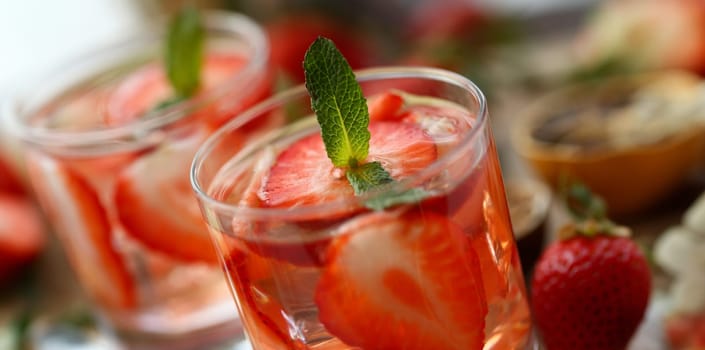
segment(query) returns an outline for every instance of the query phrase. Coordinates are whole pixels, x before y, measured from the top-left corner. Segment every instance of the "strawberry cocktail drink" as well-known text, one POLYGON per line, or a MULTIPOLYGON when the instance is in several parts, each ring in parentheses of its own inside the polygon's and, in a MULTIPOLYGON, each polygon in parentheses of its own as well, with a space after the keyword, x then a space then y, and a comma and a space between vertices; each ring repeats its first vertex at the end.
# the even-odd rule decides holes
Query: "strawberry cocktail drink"
POLYGON ((437 69, 392 67, 366 70, 354 74, 331 42, 321 37, 310 48, 305 59, 306 85, 284 92, 248 110, 211 137, 197 153, 192 168, 192 181, 229 281, 248 337, 255 349, 523 349, 532 345, 530 318, 521 270, 510 223, 500 170, 482 93, 468 80, 457 74, 437 69), (230 146, 246 132, 252 140, 239 150, 230 146), (259 119, 288 120, 286 126, 270 127, 259 119))
POLYGON ((216 128, 270 93, 267 72, 268 45, 260 28, 248 18, 236 14, 210 13, 202 19, 192 9, 179 14, 171 23, 166 40, 161 32, 142 33, 131 41, 96 52, 68 65, 58 74, 48 77, 10 110, 18 134, 28 145, 28 167, 32 183, 81 285, 103 321, 127 342, 166 343, 174 339, 175 348, 204 348, 210 342, 237 335, 240 327, 236 316, 228 311, 233 305, 205 224, 189 184, 189 166, 198 147, 216 128))

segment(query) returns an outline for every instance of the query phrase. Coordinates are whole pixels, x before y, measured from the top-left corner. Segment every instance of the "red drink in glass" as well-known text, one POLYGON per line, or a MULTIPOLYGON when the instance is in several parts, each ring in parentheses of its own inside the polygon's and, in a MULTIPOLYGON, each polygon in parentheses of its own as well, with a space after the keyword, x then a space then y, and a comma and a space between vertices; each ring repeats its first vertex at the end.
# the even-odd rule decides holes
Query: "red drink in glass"
POLYGON ((357 75, 370 110, 368 162, 379 161, 396 181, 380 190, 356 197, 342 170, 335 168, 327 157, 305 87, 299 87, 283 93, 245 112, 241 117, 220 129, 198 152, 192 167, 192 180, 238 306, 247 333, 255 349, 526 349, 534 347, 522 273, 509 218, 500 169, 482 94, 470 81, 453 73, 435 69, 390 67, 363 71, 357 75), (286 126, 262 127, 248 133, 252 137, 244 149, 230 147, 231 141, 260 119, 283 115, 289 122, 286 126), (387 206, 383 209, 369 209, 392 194, 408 194, 424 192, 418 201, 387 206))
POLYGON ((197 148, 215 129, 270 93, 267 62, 268 46, 265 36, 257 24, 242 15, 211 12, 205 17, 206 45, 200 89, 192 98, 159 106, 173 96, 160 59, 163 36, 161 32, 147 32, 129 41, 103 49, 69 63, 57 74, 50 76, 12 107, 13 125, 28 148, 27 162, 32 183, 81 285, 103 321, 131 348, 143 343, 174 348, 201 348, 239 335, 241 328, 236 316, 230 311, 232 303, 205 225, 189 184, 189 167, 197 148))

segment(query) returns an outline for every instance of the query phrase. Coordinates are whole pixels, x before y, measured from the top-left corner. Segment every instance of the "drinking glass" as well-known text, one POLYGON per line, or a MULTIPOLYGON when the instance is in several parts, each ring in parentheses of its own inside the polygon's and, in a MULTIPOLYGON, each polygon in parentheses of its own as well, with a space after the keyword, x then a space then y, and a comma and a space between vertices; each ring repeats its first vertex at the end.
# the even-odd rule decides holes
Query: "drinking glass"
POLYGON ((60 241, 75 274, 107 333, 114 334, 128 347, 155 346, 173 349, 202 348, 242 336, 242 327, 236 315, 230 311, 234 305, 189 183, 189 165, 198 147, 217 127, 271 93, 268 63, 269 47, 264 33, 256 23, 239 13, 214 12, 204 13, 205 51, 200 91, 191 98, 175 99, 165 75, 161 58, 164 42, 163 21, 126 41, 100 49, 68 62, 23 94, 6 111, 13 129, 27 148, 26 161, 32 185, 60 241))
POLYGON ((321 163, 323 147, 305 86, 300 86, 281 93, 249 109, 214 133, 197 152, 191 171, 191 179, 251 344, 257 349, 526 349, 534 347, 524 282, 510 222, 500 169, 483 94, 470 80, 449 71, 418 67, 381 67, 359 71, 356 75, 368 103, 370 114, 370 157, 380 161, 397 181, 358 196, 352 195, 342 170, 321 163), (417 200, 388 202, 390 198, 421 193, 417 200), (244 134, 248 135, 243 143, 233 146, 244 134))

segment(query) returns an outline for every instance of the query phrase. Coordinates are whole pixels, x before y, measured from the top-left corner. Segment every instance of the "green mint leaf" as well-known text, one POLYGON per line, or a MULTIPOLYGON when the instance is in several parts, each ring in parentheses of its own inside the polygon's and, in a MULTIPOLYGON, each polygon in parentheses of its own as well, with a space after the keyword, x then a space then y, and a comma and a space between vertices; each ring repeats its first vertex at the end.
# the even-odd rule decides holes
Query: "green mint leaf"
POLYGON ((368 155, 370 134, 368 129, 369 117, 366 100, 349 64, 331 40, 319 36, 312 44, 307 51, 304 58, 305 84, 311 97, 312 108, 316 114, 321 131, 327 154, 336 167, 355 167, 365 161, 368 155))
POLYGON ((185 99, 184 97, 178 96, 173 96, 171 97, 166 99, 156 104, 152 109, 153 112, 159 111, 168 108, 177 104, 184 101, 185 99))
POLYGON ((346 176, 353 188, 356 195, 360 195, 368 191, 373 188, 393 181, 389 173, 383 168, 379 162, 370 162, 350 169, 346 172, 346 176))
POLYGON ((400 204, 404 204, 417 203, 430 195, 426 190, 415 188, 402 192, 393 192, 385 193, 379 196, 377 196, 365 202, 365 206, 373 210, 380 211, 386 208, 400 204))
MULTIPOLYGON (((380 186, 394 182, 389 173, 383 168, 379 162, 371 162, 349 169, 346 173, 347 178, 358 196, 366 192, 380 188, 380 186)), ((384 192, 366 201, 365 206, 374 210, 381 210, 398 204, 417 203, 430 194, 422 189, 412 189, 400 193, 391 191, 384 192)))
POLYGON ((200 83, 200 76, 203 57, 204 35, 204 31, 199 13, 194 7, 185 7, 171 21, 167 35, 165 55, 165 60, 166 72, 169 80, 175 93, 178 97, 188 97, 194 94, 198 88, 200 83))

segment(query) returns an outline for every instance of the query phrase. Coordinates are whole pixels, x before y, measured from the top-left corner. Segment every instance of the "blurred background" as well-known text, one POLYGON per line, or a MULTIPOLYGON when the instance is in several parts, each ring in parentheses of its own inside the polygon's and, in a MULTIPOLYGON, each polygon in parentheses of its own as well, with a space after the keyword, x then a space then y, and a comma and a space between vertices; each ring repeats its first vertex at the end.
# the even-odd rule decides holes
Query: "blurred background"
MULTIPOLYGON (((515 227, 527 275, 531 273, 531 265, 562 219, 555 195, 560 172, 567 172, 585 182, 606 198, 614 215, 634 229, 637 240, 649 253, 667 228, 679 224, 683 214, 703 190, 705 96, 701 78, 705 71, 705 2, 698 0, 570 0, 354 0, 224 0, 190 1, 150 0, 5 0, 0 3, 0 105, 59 64, 89 49, 121 39, 188 3, 207 8, 242 12, 259 21, 269 36, 279 89, 302 82, 301 60, 308 45, 319 34, 333 39, 354 68, 396 64, 436 66, 452 70, 471 78, 487 94, 515 227)), ((21 348, 47 317, 81 327, 91 325, 72 277, 45 224, 38 238, 19 240, 9 223, 25 222, 3 206, 0 200, 0 349, 21 348)), ((22 150, 4 125, 0 123, 0 199, 7 194, 34 202, 22 169, 22 150)), ((676 277, 654 262, 656 300, 631 350, 666 349, 661 322, 669 295, 669 287, 676 277)), ((77 337, 69 348, 89 348, 87 339, 77 337)))

